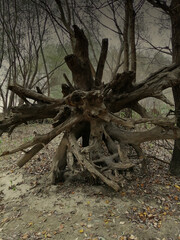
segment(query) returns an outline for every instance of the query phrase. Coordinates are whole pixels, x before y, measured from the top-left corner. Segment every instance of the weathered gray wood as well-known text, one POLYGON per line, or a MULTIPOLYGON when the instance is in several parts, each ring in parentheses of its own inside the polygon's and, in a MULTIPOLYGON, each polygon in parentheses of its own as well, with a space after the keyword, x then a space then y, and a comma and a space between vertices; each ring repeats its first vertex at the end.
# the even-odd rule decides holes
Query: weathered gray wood
POLYGON ((120 189, 122 178, 121 171, 130 168, 146 159, 146 157, 141 146, 143 142, 161 139, 175 139, 180 138, 180 130, 176 125, 175 119, 165 118, 148 118, 147 112, 137 101, 149 97, 154 97, 160 99, 166 103, 171 104, 169 100, 162 95, 163 90, 169 87, 174 87, 180 83, 180 66, 174 65, 161 69, 154 73, 139 84, 134 84, 135 75, 134 72, 125 72, 121 74, 117 74, 111 82, 106 85, 102 84, 102 75, 107 52, 107 41, 104 41, 96 74, 93 80, 92 66, 89 60, 88 45, 88 41, 83 31, 74 25, 74 36, 76 40, 73 54, 67 56, 65 60, 72 73, 72 79, 74 87, 66 77, 67 84, 62 85, 62 89, 64 96, 62 99, 54 99, 24 88, 20 86, 10 86, 10 90, 14 92, 28 104, 13 109, 13 116, 0 122, 0 131, 7 131, 11 132, 13 128, 26 121, 36 119, 52 118, 54 129, 45 134, 35 136, 33 140, 27 143, 23 144, 17 148, 3 153, 2 156, 14 153, 18 151, 26 152, 23 157, 17 164, 21 167, 27 162, 47 144, 54 138, 64 131, 64 136, 61 141, 53 160, 52 171, 52 183, 56 183, 63 180, 64 171, 67 165, 67 157, 70 152, 78 163, 79 171, 86 170, 90 172, 93 177, 98 178, 116 191, 120 189), (135 119, 122 118, 115 114, 113 114, 125 108, 130 108, 140 114, 140 119, 135 119), (134 131, 137 124, 148 123, 152 125, 151 129, 144 131, 134 131), (132 146, 136 151, 135 162, 128 150, 128 146, 132 146), (32 105, 26 100, 30 98, 42 104, 32 105))
POLYGON ((64 170, 67 164, 67 157, 68 141, 67 134, 64 134, 64 135, 56 151, 56 153, 53 158, 52 163, 52 170, 51 168, 52 176, 51 178, 52 184, 56 184, 60 182, 64 181, 64 170))

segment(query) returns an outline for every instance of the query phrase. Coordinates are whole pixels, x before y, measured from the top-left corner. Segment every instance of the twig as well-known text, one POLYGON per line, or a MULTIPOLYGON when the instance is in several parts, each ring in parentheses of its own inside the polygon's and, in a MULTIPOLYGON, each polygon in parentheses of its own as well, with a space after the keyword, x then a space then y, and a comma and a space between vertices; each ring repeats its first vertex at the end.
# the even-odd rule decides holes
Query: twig
POLYGON ((168 164, 170 164, 170 162, 156 157, 156 156, 151 155, 147 155, 148 158, 152 158, 158 161, 168 164))

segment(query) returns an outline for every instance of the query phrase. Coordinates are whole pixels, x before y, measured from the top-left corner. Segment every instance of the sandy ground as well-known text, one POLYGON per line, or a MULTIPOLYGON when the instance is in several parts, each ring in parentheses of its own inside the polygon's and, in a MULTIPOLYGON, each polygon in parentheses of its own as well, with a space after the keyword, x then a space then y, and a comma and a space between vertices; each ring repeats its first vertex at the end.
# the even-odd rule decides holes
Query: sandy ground
MULTIPOLYGON (((41 239, 80 240, 114 240, 137 239, 142 240, 165 239, 172 239, 176 240, 180 239, 180 180, 168 175, 167 166, 163 164, 151 162, 149 165, 149 174, 144 177, 137 174, 133 176, 133 180, 127 181, 124 187, 118 194, 104 185, 93 185, 84 177, 73 176, 63 183, 53 187, 50 183, 50 170, 51 160, 56 146, 59 141, 59 136, 31 161, 20 170, 16 165, 17 160, 21 157, 21 153, 10 156, 0 158, 0 240, 41 239)), ((0 152, 11 149, 22 142, 30 140, 29 134, 38 129, 38 132, 45 132, 50 126, 48 125, 36 125, 25 127, 18 128, 9 140, 5 134, 0 139, 0 152)))

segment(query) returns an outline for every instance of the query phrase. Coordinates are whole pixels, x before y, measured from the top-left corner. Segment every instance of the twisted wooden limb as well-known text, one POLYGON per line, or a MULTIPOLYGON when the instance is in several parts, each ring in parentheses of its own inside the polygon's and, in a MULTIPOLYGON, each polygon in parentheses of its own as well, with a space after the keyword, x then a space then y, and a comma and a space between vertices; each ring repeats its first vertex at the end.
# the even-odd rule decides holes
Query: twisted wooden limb
POLYGON ((81 151, 80 147, 79 147, 75 137, 73 134, 69 134, 69 145, 71 150, 75 156, 79 163, 80 164, 92 174, 92 176, 100 178, 101 180, 116 191, 118 191, 120 190, 120 186, 115 182, 111 180, 106 177, 101 173, 86 159, 86 155, 81 153, 81 151))
POLYGON ((53 157, 52 166, 52 170, 51 168, 52 173, 52 177, 51 178, 52 184, 56 184, 60 182, 64 181, 64 169, 66 168, 67 162, 67 153, 68 143, 67 134, 64 134, 64 135, 57 149, 55 156, 53 157))
POLYGON ((103 72, 106 59, 107 55, 108 47, 108 39, 103 39, 102 42, 101 52, 100 57, 99 59, 97 68, 95 78, 95 84, 96 86, 100 86, 102 81, 103 72))
POLYGON ((117 149, 117 146, 109 135, 109 133, 108 135, 103 125, 103 134, 104 132, 103 140, 105 143, 108 150, 110 154, 117 154, 118 157, 117 151, 118 153, 117 149))
POLYGON ((155 127, 149 130, 140 132, 132 132, 124 130, 122 130, 119 128, 117 126, 108 124, 105 128, 105 129, 112 139, 118 141, 122 142, 126 144, 130 144, 139 145, 144 142, 156 140, 165 139, 176 139, 180 137, 180 129, 176 127, 155 127))
POLYGON ((76 41, 74 53, 65 57, 66 64, 67 64, 69 68, 72 72, 73 77, 73 81, 75 85, 75 89, 76 88, 87 91, 91 90, 94 84, 93 79, 89 57, 88 48, 88 41, 82 29, 75 25, 73 26, 74 30, 74 34, 76 41))
POLYGON ((121 143, 119 143, 118 146, 118 154, 120 159, 122 163, 128 163, 129 161, 129 160, 126 149, 124 148, 126 148, 125 144, 121 143))
MULTIPOLYGON (((68 161, 70 161, 71 160, 67 158, 69 157, 73 158, 73 157, 70 151, 68 151, 68 143, 67 132, 66 132, 63 137, 58 147, 55 155, 53 159, 52 168, 52 183, 54 184, 64 181, 64 171, 67 165, 70 169, 71 171, 74 170, 73 168, 68 161)), ((82 146, 87 146, 89 143, 89 122, 85 121, 81 122, 80 122, 74 125, 72 131, 76 138, 76 142, 81 136, 82 138, 82 146)))
POLYGON ((64 100, 56 99, 49 97, 46 96, 36 92, 29 89, 25 89, 25 88, 19 85, 11 85, 7 88, 10 90, 15 93, 16 93, 21 99, 23 95, 24 98, 27 98, 32 99, 37 101, 41 101, 45 103, 59 103, 59 104, 63 103, 64 100))
POLYGON ((59 125, 51 131, 49 133, 41 135, 37 135, 33 140, 27 143, 23 144, 17 148, 13 150, 4 152, 0 155, 3 156, 15 153, 19 151, 23 151, 28 148, 32 146, 33 146, 33 148, 27 152, 25 154, 22 159, 18 162, 19 167, 21 167, 26 163, 36 154, 47 144, 58 135, 65 130, 68 130, 74 125, 82 120, 82 116, 73 116, 72 118, 68 119, 63 123, 60 125, 59 125))
POLYGON ((42 119, 51 118, 55 117, 59 110, 58 105, 57 103, 53 103, 51 104, 42 104, 28 105, 24 105, 16 107, 15 106, 12 110, 13 115, 10 118, 0 121, 0 136, 3 132, 7 132, 10 134, 11 134, 15 127, 16 127, 23 123, 27 123, 27 121, 34 120, 42 119))
POLYGON ((149 115, 146 109, 137 102, 138 103, 133 103, 128 106, 142 117, 144 118, 148 118, 149 116, 149 115))
MULTIPOLYGON (((129 91, 128 91, 126 86, 124 83, 125 89, 125 91, 123 91, 123 86, 117 86, 115 81, 115 86, 112 86, 112 84, 109 84, 104 94, 105 96, 105 101, 107 108, 111 110, 111 112, 117 112, 124 108, 129 104, 135 102, 137 102, 142 99, 149 97, 153 97, 160 96, 161 92, 166 88, 175 86, 179 84, 180 71, 180 67, 174 64, 170 66, 162 69, 162 70, 155 73, 151 75, 142 82, 131 87, 129 91), (111 88, 114 89, 115 92, 111 91, 111 88)), ((161 97, 161 101, 163 99, 164 101, 166 100, 161 97)))
POLYGON ((119 162, 117 163, 113 161, 114 159, 118 157, 119 154, 113 154, 113 155, 105 157, 103 157, 99 159, 93 161, 93 163, 96 163, 105 162, 107 166, 106 170, 108 168, 110 170, 126 170, 135 166, 135 163, 127 162, 128 163, 122 162, 124 163, 120 162, 122 163, 119 162))
POLYGON ((93 160, 98 158, 104 155, 104 151, 102 147, 102 143, 103 129, 102 121, 101 121, 98 119, 91 119, 90 123, 91 129, 90 136, 90 140, 89 145, 93 147, 89 153, 90 155, 90 160, 93 160))
POLYGON ((27 151, 24 155, 17 163, 17 164, 20 168, 24 166, 31 158, 41 150, 44 146, 43 144, 39 144, 35 145, 35 146, 30 149, 32 150, 27 151))

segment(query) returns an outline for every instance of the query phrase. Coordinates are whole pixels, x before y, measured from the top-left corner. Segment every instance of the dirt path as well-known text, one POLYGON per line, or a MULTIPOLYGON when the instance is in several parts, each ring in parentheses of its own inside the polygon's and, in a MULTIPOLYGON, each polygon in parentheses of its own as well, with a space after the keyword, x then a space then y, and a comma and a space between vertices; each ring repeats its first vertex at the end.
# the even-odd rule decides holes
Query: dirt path
MULTIPOLYGON (((180 180, 169 176, 165 164, 162 165, 152 162, 149 167, 151 169, 149 175, 143 178, 136 175, 134 181, 127 181, 122 191, 116 193, 110 189, 103 185, 93 185, 84 178, 80 178, 76 176, 70 178, 63 184, 56 186, 51 186, 49 173, 52 156, 55 150, 54 146, 60 140, 55 138, 55 141, 45 149, 29 163, 21 169, 17 169, 16 162, 20 155, 20 153, 0 159, 0 240, 41 239, 76 240, 101 240, 114 240, 137 239, 141 240, 164 239, 172 239, 176 240, 180 239, 180 180)), ((3 151, 13 147, 23 141, 29 140, 28 134, 38 128, 38 132, 47 130, 50 126, 48 125, 32 125, 30 128, 24 127, 17 129, 14 133, 11 140, 5 135, 0 140, 0 150, 3 151)))

